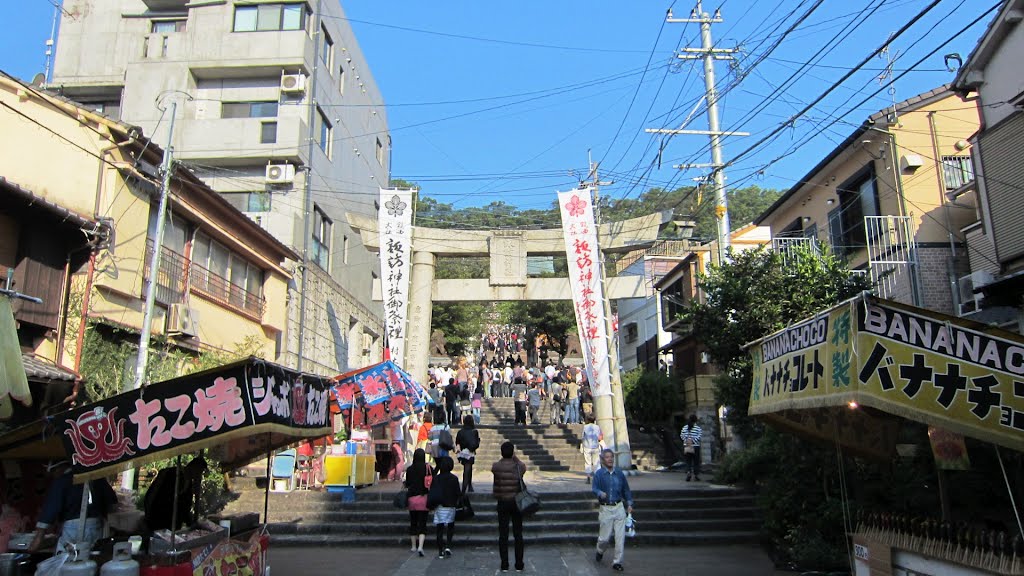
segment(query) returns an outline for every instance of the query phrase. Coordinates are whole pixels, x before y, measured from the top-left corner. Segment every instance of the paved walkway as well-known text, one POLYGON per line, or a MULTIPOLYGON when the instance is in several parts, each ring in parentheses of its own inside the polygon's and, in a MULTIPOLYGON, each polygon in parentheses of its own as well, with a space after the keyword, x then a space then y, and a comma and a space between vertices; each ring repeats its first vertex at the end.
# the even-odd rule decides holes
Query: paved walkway
MULTIPOLYGON (((428 534, 427 557, 421 558, 405 549, 383 548, 270 548, 271 574, 301 574, 305 576, 325 576, 371 574, 405 576, 440 575, 479 576, 499 574, 500 562, 496 548, 458 548, 458 531, 452 558, 438 559, 428 534)), ((771 576, 784 574, 775 571, 767 556, 757 547, 743 546, 667 548, 659 547, 631 548, 627 546, 624 562, 626 573, 650 575, 683 576, 771 576)), ((601 564, 595 563, 593 547, 569 546, 528 546, 526 550, 526 567, 522 574, 552 576, 585 576, 617 573, 611 570, 611 549, 601 564)), ((513 568, 508 574, 517 574, 513 568)))

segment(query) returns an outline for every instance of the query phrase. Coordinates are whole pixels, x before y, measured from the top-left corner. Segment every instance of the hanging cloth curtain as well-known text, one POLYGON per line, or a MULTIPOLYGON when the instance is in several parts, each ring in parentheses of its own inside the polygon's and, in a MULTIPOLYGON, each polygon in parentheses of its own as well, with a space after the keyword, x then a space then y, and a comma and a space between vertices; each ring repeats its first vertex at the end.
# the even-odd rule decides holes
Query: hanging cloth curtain
POLYGON ((7 296, 0 296, 0 419, 6 419, 11 417, 13 413, 12 399, 16 400, 27 406, 32 405, 32 399, 22 358, 11 301, 7 296))

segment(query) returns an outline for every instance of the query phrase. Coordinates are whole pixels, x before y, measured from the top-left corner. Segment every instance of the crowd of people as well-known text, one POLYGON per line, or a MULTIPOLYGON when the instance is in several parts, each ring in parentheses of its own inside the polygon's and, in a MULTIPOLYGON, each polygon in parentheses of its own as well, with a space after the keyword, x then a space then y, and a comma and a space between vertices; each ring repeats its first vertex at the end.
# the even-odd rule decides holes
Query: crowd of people
MULTIPOLYGON (((411 464, 405 473, 404 485, 408 496, 410 551, 424 558, 428 515, 432 510, 438 559, 451 558, 458 510, 466 505, 465 500, 467 492, 465 475, 461 485, 453 472, 454 462, 448 455, 437 457, 433 468, 428 462, 425 450, 419 447, 415 452, 411 464)), ((525 566, 525 543, 523 535, 524 513, 516 498, 524 488, 523 478, 527 471, 527 465, 515 456, 515 446, 510 440, 501 445, 501 458, 492 464, 492 495, 496 503, 500 570, 507 571, 510 567, 509 545, 510 529, 513 542, 514 568, 521 572, 525 566)), ((614 539, 614 553, 612 569, 623 572, 623 563, 626 525, 633 509, 633 497, 625 473, 615 466, 613 450, 605 449, 600 453, 601 465, 593 473, 592 492, 600 505, 598 536, 594 558, 599 564, 614 539)))

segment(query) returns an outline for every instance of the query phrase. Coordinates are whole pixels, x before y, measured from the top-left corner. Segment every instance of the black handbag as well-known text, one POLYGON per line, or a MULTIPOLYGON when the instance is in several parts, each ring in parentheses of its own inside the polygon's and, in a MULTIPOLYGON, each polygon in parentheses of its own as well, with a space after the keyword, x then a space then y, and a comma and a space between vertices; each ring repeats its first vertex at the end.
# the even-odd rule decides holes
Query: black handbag
POLYGON ((393 504, 395 508, 404 509, 408 508, 408 489, 403 489, 396 493, 393 499, 393 504))
MULTIPOLYGON (((519 490, 515 496, 515 503, 521 515, 525 517, 530 516, 538 512, 541 506, 541 501, 538 494, 528 489, 520 471, 519 480, 519 490)), ((516 464, 517 469, 518 471, 518 464, 516 464)))
POLYGON ((472 506, 470 498, 467 495, 463 494, 460 498, 456 508, 455 517, 455 521, 464 521, 469 520, 475 517, 475 512, 472 506))

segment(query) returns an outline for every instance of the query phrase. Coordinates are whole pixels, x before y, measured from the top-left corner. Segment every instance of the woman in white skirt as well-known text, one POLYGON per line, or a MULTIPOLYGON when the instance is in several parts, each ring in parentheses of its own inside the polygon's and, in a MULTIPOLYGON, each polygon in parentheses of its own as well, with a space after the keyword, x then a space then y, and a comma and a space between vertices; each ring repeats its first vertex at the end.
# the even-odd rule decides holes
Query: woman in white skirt
POLYGON ((459 480, 452 472, 454 465, 453 459, 447 456, 437 458, 436 465, 438 472, 432 482, 428 496, 428 507, 434 511, 434 522, 436 529, 436 536, 438 551, 438 558, 447 558, 452 556, 451 548, 454 532, 455 514, 461 495, 461 488, 459 480))

